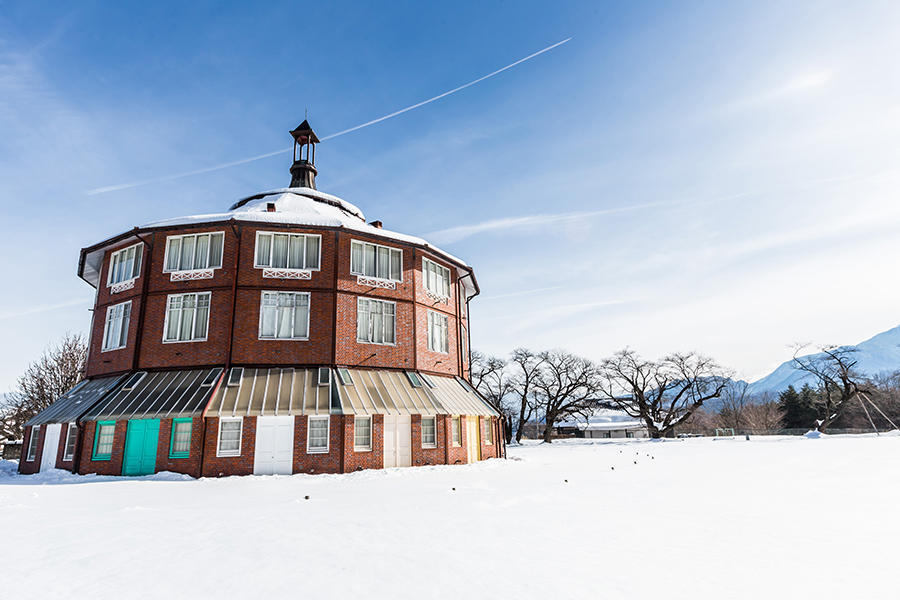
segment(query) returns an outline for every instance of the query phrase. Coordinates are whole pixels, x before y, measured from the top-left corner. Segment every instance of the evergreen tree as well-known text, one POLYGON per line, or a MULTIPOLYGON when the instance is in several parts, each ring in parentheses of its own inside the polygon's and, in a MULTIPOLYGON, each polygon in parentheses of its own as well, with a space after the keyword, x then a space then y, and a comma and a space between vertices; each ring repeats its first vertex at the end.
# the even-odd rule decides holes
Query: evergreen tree
POLYGON ((816 393, 807 383, 799 394, 792 385, 779 394, 779 404, 782 414, 782 426, 789 429, 796 428, 811 428, 815 426, 816 414, 814 403, 816 393))
POLYGON ((798 419, 799 427, 807 427, 814 428, 818 419, 828 416, 818 413, 824 408, 820 395, 816 389, 805 383, 799 393, 798 419))

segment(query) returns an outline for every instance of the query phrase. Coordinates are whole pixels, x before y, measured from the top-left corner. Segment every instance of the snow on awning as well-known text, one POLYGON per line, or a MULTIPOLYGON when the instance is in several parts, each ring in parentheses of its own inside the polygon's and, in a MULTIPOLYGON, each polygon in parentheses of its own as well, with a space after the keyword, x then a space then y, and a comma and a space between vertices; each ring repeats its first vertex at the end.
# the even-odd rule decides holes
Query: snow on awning
POLYGON ((52 404, 26 422, 24 426, 35 426, 50 423, 69 423, 75 421, 94 404, 100 400, 125 377, 121 376, 106 377, 83 380, 73 388, 61 396, 52 404))
POLYGON ((137 372, 130 374, 117 391, 89 410, 83 417, 88 420, 116 420, 148 418, 168 418, 197 416, 201 414, 207 403, 224 369, 220 368, 147 372, 137 372))
POLYGON ((319 385, 319 369, 307 368, 248 368, 236 367, 231 369, 211 402, 206 416, 278 416, 301 415, 323 415, 340 412, 340 405, 331 398, 330 382, 333 373, 331 369, 324 369, 323 385, 319 385))

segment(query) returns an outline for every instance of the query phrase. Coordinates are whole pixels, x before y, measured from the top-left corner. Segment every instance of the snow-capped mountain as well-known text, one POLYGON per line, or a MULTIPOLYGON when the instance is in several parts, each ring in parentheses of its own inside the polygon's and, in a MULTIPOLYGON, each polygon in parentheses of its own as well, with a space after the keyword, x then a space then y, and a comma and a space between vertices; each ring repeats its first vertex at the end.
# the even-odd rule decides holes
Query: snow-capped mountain
MULTIPOLYGON (((858 361, 856 368, 860 372, 867 375, 873 375, 884 372, 892 372, 900 370, 900 325, 875 336, 854 346, 857 350, 855 357, 858 361)), ((750 389, 753 394, 760 394, 766 392, 777 393, 792 385, 797 389, 805 383, 815 384, 812 376, 796 369, 792 361, 786 361, 770 374, 752 383, 750 389)))

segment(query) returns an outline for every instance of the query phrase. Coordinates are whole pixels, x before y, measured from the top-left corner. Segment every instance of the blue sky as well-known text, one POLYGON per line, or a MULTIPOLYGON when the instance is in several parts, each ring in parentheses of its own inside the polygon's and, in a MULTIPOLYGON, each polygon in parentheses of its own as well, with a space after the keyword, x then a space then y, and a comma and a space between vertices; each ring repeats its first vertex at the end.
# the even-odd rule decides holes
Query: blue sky
POLYGON ((584 3, 313 3, 13 3, 0 1, 0 282, 0 391, 8 389, 29 360, 66 331, 87 331, 94 290, 75 276, 79 248, 141 223, 173 216, 221 210, 243 195, 288 184, 288 156, 282 155, 212 172, 104 193, 88 191, 205 168, 289 147, 287 131, 303 119, 305 109, 320 136, 346 129, 454 88, 570 36, 572 41, 470 88, 395 118, 325 142, 318 148, 319 188, 352 201, 389 229, 426 236, 474 265, 484 294, 473 302, 473 346, 500 355, 517 346, 564 347, 597 359, 627 345, 651 357, 675 350, 697 350, 715 357, 744 377, 755 378, 789 357, 794 342, 853 343, 900 323, 898 162, 900 131, 900 5, 894 2, 584 3))

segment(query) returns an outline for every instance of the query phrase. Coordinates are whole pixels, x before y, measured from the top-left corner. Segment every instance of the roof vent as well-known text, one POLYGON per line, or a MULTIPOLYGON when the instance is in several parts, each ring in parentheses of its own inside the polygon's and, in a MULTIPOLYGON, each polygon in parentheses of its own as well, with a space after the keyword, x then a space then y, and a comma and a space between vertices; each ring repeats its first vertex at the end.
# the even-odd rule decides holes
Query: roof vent
POLYGON ((383 229, 383 224, 381 220, 376 220, 371 222, 370 221, 369 225, 379 229, 383 229))
POLYGON ((276 212, 276 204, 273 202, 268 202, 266 206, 267 212, 276 212))

